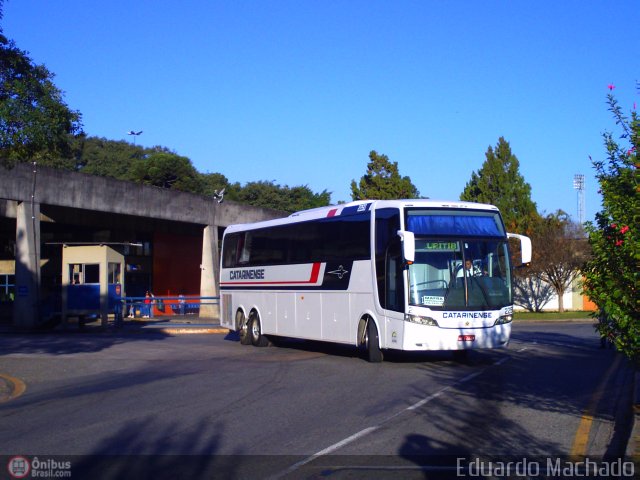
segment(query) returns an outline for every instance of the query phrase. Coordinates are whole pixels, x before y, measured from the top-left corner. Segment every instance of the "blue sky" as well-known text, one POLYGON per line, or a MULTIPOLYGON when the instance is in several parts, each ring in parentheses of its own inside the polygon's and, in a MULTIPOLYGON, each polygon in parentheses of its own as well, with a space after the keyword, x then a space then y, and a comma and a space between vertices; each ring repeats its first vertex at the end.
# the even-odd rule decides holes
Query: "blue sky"
POLYGON ((501 135, 509 142, 541 213, 562 209, 577 216, 577 193, 572 186, 574 174, 586 174, 586 217, 591 220, 601 204, 589 157, 604 158, 603 131, 618 132, 605 103, 609 83, 627 113, 639 99, 640 3, 636 0, 600 2, 570 1, 378 1, 372 0, 158 1, 7 0, 4 6, 3 32, 53 72, 69 106, 82 112, 86 134, 131 142, 127 130, 144 130, 136 142, 145 146, 162 145, 190 158, 200 172, 221 172, 231 181, 272 180, 281 185, 308 185, 314 192, 331 191, 333 202, 350 200, 350 182, 363 176, 371 149, 398 163, 401 175, 409 175, 423 197, 457 200, 472 172, 481 168, 488 147, 496 145, 501 135))

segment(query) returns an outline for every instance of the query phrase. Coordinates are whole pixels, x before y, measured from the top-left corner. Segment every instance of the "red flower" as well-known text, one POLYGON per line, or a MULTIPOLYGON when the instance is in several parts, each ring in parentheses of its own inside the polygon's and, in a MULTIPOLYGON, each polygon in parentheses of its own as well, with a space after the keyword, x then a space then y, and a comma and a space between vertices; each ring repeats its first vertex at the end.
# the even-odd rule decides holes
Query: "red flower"
POLYGON ((617 240, 615 244, 615 246, 617 246, 618 247, 623 245, 623 240, 617 240))
POLYGON ((621 228, 620 233, 625 234, 630 229, 629 226, 626 225, 621 228))
POLYGON ((611 84, 609 84, 608 87, 608 88, 611 92, 614 88, 615 90, 615 85, 611 84))
POLYGON ((613 223, 611 224, 611 228, 617 229, 617 224, 613 223))

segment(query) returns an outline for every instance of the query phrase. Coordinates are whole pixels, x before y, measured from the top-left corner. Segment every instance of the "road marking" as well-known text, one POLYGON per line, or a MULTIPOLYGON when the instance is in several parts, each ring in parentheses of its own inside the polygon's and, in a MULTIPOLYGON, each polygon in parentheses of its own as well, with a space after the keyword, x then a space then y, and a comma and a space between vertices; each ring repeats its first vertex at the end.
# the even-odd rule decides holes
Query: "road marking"
POLYGON ((4 395, 0 396, 0 403, 5 403, 9 401, 19 397, 24 393, 26 389, 26 385, 23 381, 18 378, 14 377, 4 374, 0 373, 0 379, 2 379, 9 384, 9 388, 11 392, 9 395, 4 395))
POLYGON ((364 429, 359 432, 336 443, 296 463, 295 463, 285 470, 278 473, 268 478, 268 480, 276 480, 289 475, 303 466, 322 456, 327 455, 348 444, 359 438, 363 437, 380 428, 381 424, 364 429))
POLYGON ((366 428, 294 464, 285 470, 269 477, 269 480, 276 480, 284 477, 292 473, 307 464, 318 458, 331 453, 379 429, 391 420, 406 412, 410 412, 419 408, 450 390, 470 381, 483 373, 490 368, 500 365, 511 359, 510 357, 505 357, 497 362, 486 367, 479 371, 472 373, 432 394, 384 419, 376 425, 366 428))
POLYGON ((484 372, 489 367, 485 367, 483 370, 467 375, 457 382, 446 387, 434 393, 412 405, 406 408, 405 411, 412 411, 417 409, 423 406, 427 403, 445 393, 449 390, 467 382, 478 376, 484 372))
POLYGON ((574 438, 569 458, 574 461, 578 461, 583 458, 586 454, 589 438, 594 416, 601 399, 604 393, 606 384, 610 375, 617 369, 623 356, 618 355, 615 360, 606 372, 597 388, 592 396, 588 405, 582 414, 580 422, 574 438))

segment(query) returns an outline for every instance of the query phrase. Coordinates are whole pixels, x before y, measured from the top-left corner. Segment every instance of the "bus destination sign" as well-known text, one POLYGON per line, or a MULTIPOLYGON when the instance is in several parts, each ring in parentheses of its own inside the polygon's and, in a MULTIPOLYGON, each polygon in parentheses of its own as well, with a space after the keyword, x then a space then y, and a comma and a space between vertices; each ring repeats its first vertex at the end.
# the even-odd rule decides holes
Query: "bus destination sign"
POLYGON ((459 251, 459 247, 458 242, 434 241, 428 241, 423 244, 424 245, 423 249, 418 247, 418 250, 429 252, 455 252, 459 251))

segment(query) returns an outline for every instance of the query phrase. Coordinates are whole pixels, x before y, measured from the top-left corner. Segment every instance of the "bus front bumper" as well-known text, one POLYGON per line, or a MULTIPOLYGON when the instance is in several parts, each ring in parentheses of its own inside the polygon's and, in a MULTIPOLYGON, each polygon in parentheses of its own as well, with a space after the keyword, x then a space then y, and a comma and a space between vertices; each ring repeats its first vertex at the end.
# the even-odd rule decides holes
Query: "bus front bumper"
POLYGON ((403 350, 412 351, 443 350, 459 350, 493 348, 507 347, 510 338, 511 328, 511 323, 502 324, 480 328, 444 328, 422 325, 409 322, 405 322, 404 329, 403 350))

